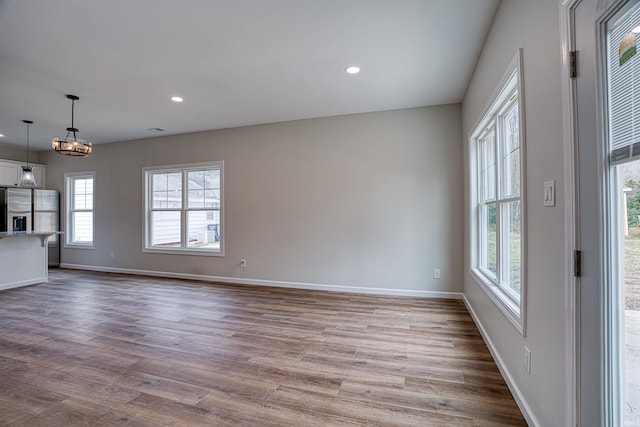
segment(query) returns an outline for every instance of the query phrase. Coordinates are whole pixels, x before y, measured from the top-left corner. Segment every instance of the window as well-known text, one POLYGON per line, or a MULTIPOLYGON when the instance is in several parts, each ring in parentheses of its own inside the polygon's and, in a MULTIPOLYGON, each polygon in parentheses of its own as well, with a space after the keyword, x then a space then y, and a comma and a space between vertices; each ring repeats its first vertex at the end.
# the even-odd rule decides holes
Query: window
POLYGON ((612 19, 613 24, 607 28, 609 33, 607 42, 608 58, 608 65, 607 69, 608 83, 609 140, 611 147, 610 159, 612 164, 620 164, 635 160, 640 159, 640 144, 638 140, 640 133, 640 109, 637 104, 640 97, 640 86, 638 82, 640 71, 636 56, 636 40, 638 36, 638 28, 637 24, 640 20, 640 8, 637 4, 625 11, 625 15, 619 19, 612 19))
POLYGON ((520 331, 524 334, 524 256, 525 240, 524 236, 523 193, 524 137, 522 114, 523 96, 520 72, 521 57, 519 52, 511 64, 483 118, 473 131, 470 140, 471 192, 472 222, 471 269, 473 277, 520 331))
POLYGON ((143 168, 146 192, 145 199, 145 226, 144 251, 149 252, 212 255, 223 255, 222 204, 223 161, 198 164, 143 168))
POLYGON ((95 172, 87 172, 89 173, 69 174, 65 174, 66 202, 66 220, 65 247, 94 248, 94 206, 95 172))

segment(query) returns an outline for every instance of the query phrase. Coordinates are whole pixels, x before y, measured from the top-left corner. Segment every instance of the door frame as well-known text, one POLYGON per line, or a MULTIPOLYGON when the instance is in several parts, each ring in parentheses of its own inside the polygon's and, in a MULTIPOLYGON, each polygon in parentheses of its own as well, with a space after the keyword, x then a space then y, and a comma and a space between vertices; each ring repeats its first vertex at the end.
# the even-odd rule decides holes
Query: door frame
POLYGON ((578 367, 578 331, 577 326, 579 314, 577 304, 577 279, 574 275, 574 250, 578 247, 577 236, 578 216, 577 207, 576 186, 577 128, 576 85, 570 74, 571 60, 569 53, 574 50, 575 42, 574 35, 573 10, 582 0, 561 0, 560 5, 561 53, 562 56, 561 77, 563 124, 564 215, 564 232, 565 302, 564 306, 565 326, 565 426, 577 426, 578 420, 578 392, 579 388, 578 367))
MULTIPOLYGON (((576 80, 570 74, 572 60, 570 52, 575 50, 574 11, 584 0, 560 0, 560 22, 562 62, 561 77, 563 121, 563 141, 565 254, 564 258, 565 272, 565 405, 566 409, 565 426, 580 426, 580 359, 580 279, 575 276, 574 251, 581 250, 579 228, 580 224, 578 166, 577 89, 576 80)), ((598 0, 594 26, 596 68, 595 72, 597 160, 600 166, 597 170, 600 233, 598 237, 600 258, 598 269, 601 283, 599 303, 600 333, 600 345, 603 359, 600 367, 602 415, 603 426, 618 425, 620 413, 614 404, 618 399, 618 388, 612 387, 611 377, 618 374, 619 364, 612 349, 606 344, 617 341, 612 335, 615 319, 611 312, 613 272, 609 266, 612 252, 610 233, 611 216, 609 178, 609 169, 606 151, 606 109, 603 104, 603 97, 606 92, 606 63, 601 60, 607 56, 603 50, 606 39, 606 23, 627 0, 598 0)))

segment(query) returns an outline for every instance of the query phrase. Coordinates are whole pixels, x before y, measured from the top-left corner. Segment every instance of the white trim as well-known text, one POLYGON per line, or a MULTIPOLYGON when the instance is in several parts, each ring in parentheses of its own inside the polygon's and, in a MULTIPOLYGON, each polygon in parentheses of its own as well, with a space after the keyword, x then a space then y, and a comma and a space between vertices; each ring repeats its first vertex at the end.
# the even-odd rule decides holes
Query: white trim
POLYGON ((541 427, 542 425, 537 419, 510 372, 490 338, 490 337, 467 298, 463 294, 463 301, 474 322, 485 342, 494 360, 515 400, 527 423, 531 427, 541 427))
MULTIPOLYGON (((562 59, 561 77, 563 118, 563 148, 565 207, 564 211, 565 247, 565 374, 566 391, 565 396, 566 417, 565 421, 567 426, 575 426, 580 424, 580 308, 579 279, 574 277, 573 266, 573 252, 581 249, 579 229, 580 219, 578 204, 579 189, 577 154, 578 147, 577 134, 577 95, 575 79, 570 79, 568 53, 575 49, 573 12, 582 0, 562 0, 560 4, 560 24, 562 59)), ((602 413, 601 425, 617 425, 616 411, 612 406, 612 395, 607 377, 610 373, 611 347, 607 341, 610 328, 610 320, 607 313, 610 308, 611 271, 608 266, 610 259, 609 219, 610 213, 608 208, 609 192, 608 176, 601 167, 607 158, 603 141, 607 141, 605 113, 602 102, 606 85, 602 51, 604 34, 603 27, 606 21, 623 0, 604 0, 597 3, 595 27, 596 87, 596 125, 598 178, 599 221, 601 230, 599 248, 603 258, 599 260, 600 281, 603 285, 601 292, 598 310, 602 328, 601 349, 604 353, 601 369, 602 393, 602 413)))
POLYGON ((611 192, 612 176, 609 135, 608 77, 608 60, 606 44, 607 36, 606 23, 613 18, 623 6, 626 0, 608 0, 608 2, 600 2, 596 14, 596 42, 595 46, 596 62, 596 108, 597 152, 600 225, 600 242, 602 257, 600 261, 601 281, 603 285, 601 289, 601 325, 603 325, 603 333, 601 346, 603 355, 602 377, 604 406, 603 410, 604 426, 619 426, 623 421, 623 400, 621 382, 621 359, 623 355, 620 341, 622 330, 620 324, 621 318, 617 312, 619 305, 619 285, 614 285, 617 272, 613 265, 615 249, 613 245, 613 230, 617 197, 611 192))
MULTIPOLYGON (((142 186, 143 190, 142 223, 142 252, 147 253, 183 255, 225 257, 225 246, 226 236, 225 229, 224 174, 224 160, 218 161, 214 161, 183 164, 148 166, 142 168, 142 186), (183 176, 183 198, 186 191, 184 171, 193 170, 198 170, 203 168, 217 168, 220 172, 220 206, 218 210, 219 214, 219 225, 220 241, 219 250, 204 249, 196 248, 176 248, 174 247, 165 249, 158 247, 153 247, 148 244, 150 234, 149 229, 149 181, 148 179, 149 173, 157 171, 180 172, 183 176)), ((183 205, 180 211, 183 216, 188 210, 183 200, 183 205)), ((183 222, 182 227, 188 227, 183 217, 183 222)), ((183 229, 180 234, 184 233, 183 229)))
POLYGON ((575 120, 576 108, 576 96, 575 81, 570 78, 569 69, 570 64, 569 52, 575 49, 572 11, 581 0, 564 0, 560 5, 560 24, 562 61, 561 68, 562 105, 563 117, 564 223, 564 261, 565 273, 564 285, 565 373, 565 426, 576 426, 578 422, 579 377, 578 370, 579 364, 578 343, 578 310, 576 286, 578 280, 574 277, 573 266, 574 251, 577 247, 577 229, 580 221, 577 214, 576 181, 576 137, 577 133, 575 120))
POLYGON ((489 282, 488 281, 479 269, 471 268, 471 277, 483 290, 488 297, 500 310, 503 314, 519 332, 521 335, 525 336, 525 332, 522 328, 521 320, 518 316, 517 311, 517 305, 509 298, 505 295, 503 290, 496 285, 489 282))
MULTIPOLYGON (((492 117, 489 113, 493 105, 500 103, 500 99, 504 92, 507 84, 514 74, 514 70, 517 72, 519 81, 523 71, 523 49, 519 48, 514 56, 506 68, 506 70, 491 94, 483 110, 483 114, 481 117, 472 128, 469 138, 470 139, 479 137, 482 132, 478 130, 486 126, 488 122, 492 117)), ((518 82, 519 97, 523 96, 524 82, 518 82)), ((521 111, 520 115, 524 115, 521 111)), ((522 125, 520 129, 524 129, 522 125)))
POLYGON ((72 249, 95 250, 96 236, 96 172, 94 171, 87 172, 82 172, 64 173, 64 193, 63 197, 64 201, 64 230, 63 248, 68 249, 72 249), (69 203, 70 193, 69 189, 70 183, 70 178, 79 177, 88 177, 91 176, 93 180, 93 205, 91 212, 93 217, 92 226, 93 227, 92 234, 93 240, 89 243, 74 243, 67 240, 72 238, 69 213, 69 203))
POLYGON ((40 277, 27 280, 19 281, 15 282, 7 283, 0 285, 0 290, 4 290, 9 289, 26 286, 44 283, 48 283, 48 278, 47 275, 40 277))
POLYGON ((458 292, 428 291, 405 289, 396 289, 352 286, 340 285, 318 284, 302 282, 275 281, 271 280, 241 278, 217 276, 191 274, 183 273, 133 269, 61 263, 60 268, 136 275, 182 279, 209 282, 217 282, 233 284, 265 286, 300 289, 331 291, 354 293, 421 297, 426 298, 463 299, 463 294, 458 292))
POLYGON ((216 251, 204 249, 194 248, 169 248, 165 249, 159 248, 143 248, 142 251, 144 253, 165 254, 176 255, 199 256, 224 257, 224 253, 220 251, 216 251))
MULTIPOLYGON (((473 128, 468 137, 469 157, 469 188, 476 188, 470 192, 469 208, 470 222, 470 242, 469 247, 470 273, 475 282, 499 309, 519 333, 526 337, 527 312, 527 220, 526 137, 524 77, 523 49, 519 48, 510 62, 488 101, 481 117, 473 128), (516 80, 520 145, 521 165, 520 176, 521 186, 520 195, 516 200, 520 200, 521 224, 521 287, 520 298, 517 303, 499 286, 492 283, 478 268, 478 259, 480 252, 478 234, 479 227, 478 196, 480 192, 478 188, 477 140, 484 132, 489 123, 494 119, 498 110, 507 102, 507 97, 512 90, 511 81, 515 76, 516 80)), ((501 202, 513 200, 511 198, 499 199, 499 192, 496 188, 496 199, 501 202)), ((496 202, 497 209, 502 204, 496 202)), ((500 224, 496 225, 500 231, 500 224)))
POLYGON ((518 97, 520 142, 521 158, 520 162, 521 168, 520 174, 521 184, 521 233, 521 289, 519 313, 521 328, 521 333, 524 338, 527 334, 527 314, 528 288, 527 284, 528 272, 528 218, 528 208, 527 153, 526 120, 526 101, 524 87, 525 81, 524 69, 523 48, 519 48, 516 55, 518 79, 518 97))

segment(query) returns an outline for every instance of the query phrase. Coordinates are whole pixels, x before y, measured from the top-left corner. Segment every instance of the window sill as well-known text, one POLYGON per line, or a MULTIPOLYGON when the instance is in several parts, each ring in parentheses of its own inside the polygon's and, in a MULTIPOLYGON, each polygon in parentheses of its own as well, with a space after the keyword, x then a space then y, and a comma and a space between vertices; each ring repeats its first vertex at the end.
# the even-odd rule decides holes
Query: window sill
POLYGON ((502 289, 492 282, 484 275, 480 269, 476 268, 471 268, 471 275, 474 280, 484 292, 500 310, 522 336, 526 336, 523 316, 521 314, 521 307, 509 297, 507 295, 502 289))
POLYGON ((64 246, 65 249, 80 249, 91 250, 95 250, 95 245, 93 244, 88 245, 90 244, 85 245, 81 244, 75 244, 65 243, 64 246))
POLYGON ((148 248, 144 247, 142 251, 144 253, 166 254, 175 255, 205 256, 214 257, 224 257, 224 252, 221 250, 217 251, 197 249, 188 249, 170 248, 166 249, 152 248, 148 248))

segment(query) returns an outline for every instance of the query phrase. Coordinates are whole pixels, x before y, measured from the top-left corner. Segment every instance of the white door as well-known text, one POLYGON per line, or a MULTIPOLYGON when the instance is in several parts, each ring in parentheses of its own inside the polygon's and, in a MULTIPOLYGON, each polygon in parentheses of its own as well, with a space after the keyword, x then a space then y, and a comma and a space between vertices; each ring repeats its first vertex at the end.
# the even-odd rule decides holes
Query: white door
MULTIPOLYGON (((635 47, 631 53, 629 40, 622 42, 622 36, 615 40, 614 31, 623 31, 623 36, 640 24, 640 9, 637 0, 583 0, 572 5, 570 14, 573 18, 573 48, 576 52, 577 74, 573 80, 575 131, 575 249, 581 250, 581 272, 575 283, 576 323, 575 333, 576 347, 576 379, 577 421, 579 426, 605 426, 640 425, 640 418, 635 419, 633 394, 628 392, 628 367, 625 362, 629 340, 625 341, 626 324, 624 290, 624 236, 622 222, 625 182, 619 178, 621 166, 616 166, 614 146, 624 143, 624 132, 617 131, 630 120, 633 125, 634 110, 638 112, 638 128, 640 132, 640 81, 635 83, 638 87, 638 107, 632 102, 634 79, 626 77, 619 82, 612 82, 613 76, 640 66, 640 56, 634 57, 635 47), (631 25, 634 10, 638 11, 636 24, 631 25), (623 24, 630 28, 621 30, 623 24)), ((631 141, 627 148, 630 156, 619 162, 631 162, 633 154, 631 141)), ((637 50, 640 54, 640 36, 637 50)), ((624 154, 623 147, 618 154, 624 154)))
POLYGON ((601 266, 602 253, 599 238, 601 218, 599 207, 599 186, 596 114, 595 35, 596 0, 582 0, 572 11, 574 23, 573 31, 574 43, 572 50, 576 51, 577 75, 574 80, 575 89, 576 137, 576 216, 577 224, 575 249, 581 251, 581 268, 580 276, 576 281, 576 312, 577 380, 577 389, 578 426, 603 426, 602 371, 603 361, 601 349, 602 335, 600 310, 601 306, 600 288, 602 271, 601 266))

